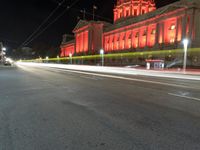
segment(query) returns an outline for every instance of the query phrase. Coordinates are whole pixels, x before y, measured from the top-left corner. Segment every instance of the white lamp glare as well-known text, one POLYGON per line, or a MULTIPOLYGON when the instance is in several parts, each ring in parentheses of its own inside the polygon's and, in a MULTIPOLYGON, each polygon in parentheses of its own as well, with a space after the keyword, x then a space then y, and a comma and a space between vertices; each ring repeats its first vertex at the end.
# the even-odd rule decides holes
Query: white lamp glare
POLYGON ((6 51, 6 48, 4 47, 1 49, 4 51, 6 51))

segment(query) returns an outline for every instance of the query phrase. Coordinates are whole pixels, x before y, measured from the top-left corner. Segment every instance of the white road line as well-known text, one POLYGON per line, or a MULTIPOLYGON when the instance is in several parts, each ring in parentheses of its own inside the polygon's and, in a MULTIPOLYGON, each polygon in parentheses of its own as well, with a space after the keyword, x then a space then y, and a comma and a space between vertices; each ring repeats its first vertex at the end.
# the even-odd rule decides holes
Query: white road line
POLYGON ((171 93, 167 93, 170 95, 183 98, 189 99, 193 100, 200 101, 200 98, 191 97, 177 94, 171 93))
POLYGON ((196 89, 198 88, 188 86, 173 84, 161 82, 146 80, 138 79, 130 78, 119 76, 109 75, 105 74, 101 74, 86 72, 79 71, 69 70, 59 69, 51 67, 54 69, 59 70, 63 72, 63 71, 66 72, 78 73, 80 74, 91 75, 103 77, 110 78, 125 80, 133 81, 142 82, 156 84, 168 86, 183 88, 192 89, 196 89))
POLYGON ((97 78, 88 76, 79 76, 82 78, 94 80, 99 80, 97 78))

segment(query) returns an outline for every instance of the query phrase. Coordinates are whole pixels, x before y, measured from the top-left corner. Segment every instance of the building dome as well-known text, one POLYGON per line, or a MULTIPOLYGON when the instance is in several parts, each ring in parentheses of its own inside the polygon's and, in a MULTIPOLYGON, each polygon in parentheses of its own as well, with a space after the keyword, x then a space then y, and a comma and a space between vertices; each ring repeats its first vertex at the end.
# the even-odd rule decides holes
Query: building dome
POLYGON ((142 15, 155 10, 156 9, 155 5, 154 0, 117 0, 117 3, 114 9, 114 22, 122 18, 124 18, 142 15))

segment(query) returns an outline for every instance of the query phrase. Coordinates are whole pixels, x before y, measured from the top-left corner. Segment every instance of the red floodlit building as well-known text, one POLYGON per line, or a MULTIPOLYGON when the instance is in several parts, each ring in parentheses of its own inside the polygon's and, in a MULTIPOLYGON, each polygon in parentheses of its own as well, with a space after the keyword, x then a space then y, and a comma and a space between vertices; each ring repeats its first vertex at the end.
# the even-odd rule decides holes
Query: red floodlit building
POLYGON ((114 8, 114 23, 112 24, 106 22, 100 21, 92 21, 80 20, 77 25, 73 31, 74 35, 74 40, 66 42, 64 36, 61 46, 61 57, 67 56, 71 53, 73 55, 78 55, 99 54, 100 49, 104 49, 106 54, 107 53, 133 51, 146 51, 150 50, 173 49, 183 48, 182 41, 184 38, 188 38, 190 41, 190 47, 200 47, 200 0, 181 0, 161 8, 157 9, 155 5, 154 0, 117 0, 117 4, 114 8))

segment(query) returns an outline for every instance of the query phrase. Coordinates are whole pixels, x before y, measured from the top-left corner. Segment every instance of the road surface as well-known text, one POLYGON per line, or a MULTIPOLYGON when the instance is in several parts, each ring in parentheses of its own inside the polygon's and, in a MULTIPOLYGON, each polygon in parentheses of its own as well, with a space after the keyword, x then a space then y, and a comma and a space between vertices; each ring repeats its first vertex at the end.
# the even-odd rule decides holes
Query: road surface
POLYGON ((58 69, 37 68, 23 66, 19 67, 12 67, 0 68, 0 150, 200 150, 200 81, 149 77, 134 75, 136 76, 123 76, 119 78, 114 78, 111 76, 104 76, 92 74, 81 73, 58 69))

